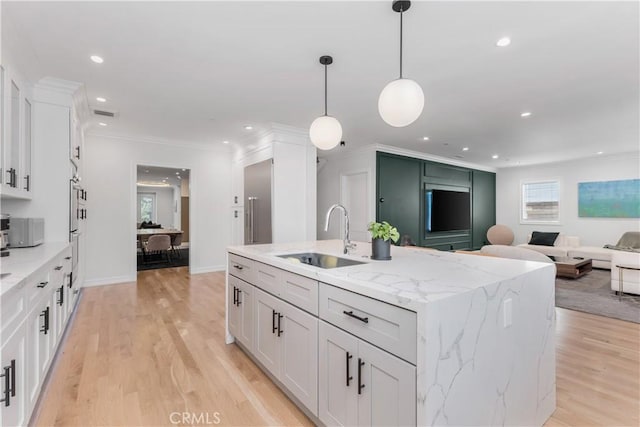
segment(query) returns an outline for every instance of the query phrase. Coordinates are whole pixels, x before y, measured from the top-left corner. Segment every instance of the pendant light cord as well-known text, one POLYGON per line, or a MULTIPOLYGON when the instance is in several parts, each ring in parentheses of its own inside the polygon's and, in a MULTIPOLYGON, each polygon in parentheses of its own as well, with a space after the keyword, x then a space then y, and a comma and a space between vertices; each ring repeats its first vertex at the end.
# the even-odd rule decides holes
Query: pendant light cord
POLYGON ((400 79, 404 78, 403 77, 403 11, 401 8, 400 13, 400 79))
POLYGON ((327 116, 327 66, 326 64, 324 65, 325 71, 325 92, 325 114, 323 115, 327 116))

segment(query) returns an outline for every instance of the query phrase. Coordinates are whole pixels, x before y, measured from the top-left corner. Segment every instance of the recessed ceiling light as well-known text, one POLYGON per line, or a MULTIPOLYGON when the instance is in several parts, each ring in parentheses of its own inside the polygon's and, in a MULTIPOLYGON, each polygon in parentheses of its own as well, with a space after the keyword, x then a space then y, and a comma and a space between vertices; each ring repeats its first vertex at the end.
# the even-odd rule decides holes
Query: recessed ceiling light
POLYGON ((496 42, 496 46, 501 47, 505 47, 510 45, 511 41, 512 40, 508 37, 502 37, 496 42))
POLYGON ((469 151, 469 147, 465 147, 461 150, 464 151, 469 151))
POLYGON ((104 62, 103 58, 97 55, 93 55, 89 58, 95 63, 102 64, 104 62))
POLYGON ((421 139, 424 141, 428 141, 429 139, 429 137, 427 136, 425 136, 421 139))
POLYGON ((148 173, 149 173, 149 170, 147 169, 143 172, 148 173))
POLYGON ((250 125, 245 125, 244 128, 246 130, 251 130, 254 128, 250 125))
POLYGON ((499 155, 495 154, 493 156, 492 154, 492 159, 498 159, 499 157, 499 155))
POLYGON ((107 126, 107 124, 103 122, 102 122, 97 123, 101 126, 107 126))
POLYGON ((595 153, 599 155, 603 154, 603 151, 598 151, 600 152, 595 153))
POLYGON ((165 177, 165 179, 169 179, 169 177, 165 177))
POLYGON ((182 171, 186 171, 185 167, 184 169, 183 167, 182 171))
POLYGON ((530 112, 523 112, 519 115, 522 115, 520 116, 524 118, 526 117, 530 117, 532 113, 530 112))
POLYGON ((229 141, 227 140, 225 140, 221 142, 224 144, 229 144, 229 141))
POLYGON ((179 172, 175 172, 176 175, 179 175, 181 173, 179 172))
POLYGON ((98 97, 97 96, 96 101, 103 103, 106 102, 106 98, 102 97, 98 97))

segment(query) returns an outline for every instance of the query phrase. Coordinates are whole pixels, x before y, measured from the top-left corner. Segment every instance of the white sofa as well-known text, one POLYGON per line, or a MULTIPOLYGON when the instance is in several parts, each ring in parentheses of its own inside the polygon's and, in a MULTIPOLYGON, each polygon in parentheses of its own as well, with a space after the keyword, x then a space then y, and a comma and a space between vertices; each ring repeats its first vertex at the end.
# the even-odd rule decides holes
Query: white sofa
MULTIPOLYGON (((549 246, 525 244, 518 245, 519 247, 534 250, 548 256, 592 259, 592 264, 594 268, 611 269, 611 261, 613 254, 621 252, 621 251, 599 247, 587 246, 580 246, 580 239, 576 236, 568 236, 560 233, 557 238, 553 246, 549 246)), ((531 235, 528 235, 527 241, 531 241, 531 235)))
MULTIPOLYGON (((614 253, 611 260, 611 288, 614 292, 619 290, 619 270, 615 265, 622 265, 640 268, 640 253, 636 252, 630 252, 613 250, 614 253)), ((635 294, 640 294, 640 271, 636 270, 631 270, 625 269, 623 272, 623 292, 635 294)))

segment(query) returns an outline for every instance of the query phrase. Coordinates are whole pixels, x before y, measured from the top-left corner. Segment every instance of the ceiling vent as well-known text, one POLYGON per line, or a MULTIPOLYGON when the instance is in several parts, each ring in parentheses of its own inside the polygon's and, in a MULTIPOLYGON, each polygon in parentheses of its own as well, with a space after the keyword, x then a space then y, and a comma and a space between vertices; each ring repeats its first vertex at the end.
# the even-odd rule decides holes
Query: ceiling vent
POLYGON ((93 114, 97 116, 114 118, 117 117, 118 113, 113 111, 102 110, 98 109, 93 109, 93 114))

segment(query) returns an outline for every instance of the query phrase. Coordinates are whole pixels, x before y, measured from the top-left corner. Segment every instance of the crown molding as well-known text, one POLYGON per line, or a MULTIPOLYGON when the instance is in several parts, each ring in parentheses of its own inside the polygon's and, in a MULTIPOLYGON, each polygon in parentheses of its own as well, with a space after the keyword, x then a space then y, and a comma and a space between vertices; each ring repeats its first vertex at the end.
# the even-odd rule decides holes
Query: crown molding
POLYGON ((461 161, 439 156, 396 147, 382 144, 374 144, 376 151, 416 158, 418 159, 432 161, 445 164, 490 172, 497 172, 496 168, 469 162, 461 161))
POLYGON ((231 150, 224 147, 216 146, 208 146, 201 143, 187 142, 180 142, 172 140, 150 137, 136 137, 110 134, 98 132, 94 130, 86 132, 86 136, 89 136, 136 143, 141 143, 154 144, 179 148, 185 148, 197 150, 217 152, 229 154, 231 150))

